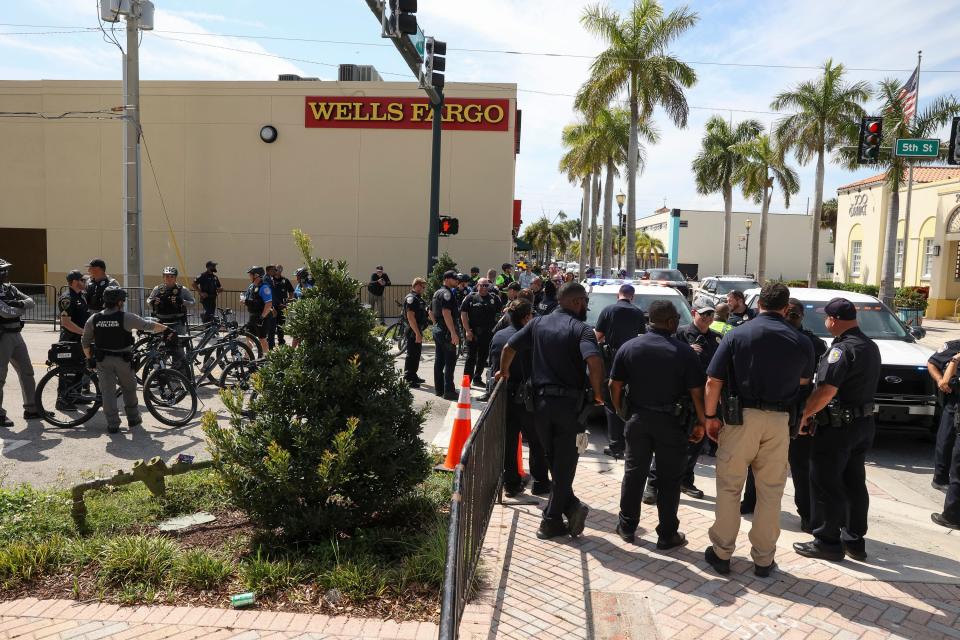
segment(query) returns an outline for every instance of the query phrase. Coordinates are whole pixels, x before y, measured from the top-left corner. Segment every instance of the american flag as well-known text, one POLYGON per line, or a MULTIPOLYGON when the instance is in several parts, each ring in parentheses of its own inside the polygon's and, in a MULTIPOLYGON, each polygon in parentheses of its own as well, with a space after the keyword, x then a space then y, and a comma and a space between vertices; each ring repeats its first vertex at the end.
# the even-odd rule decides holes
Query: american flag
POLYGON ((916 105, 918 92, 919 74, 920 69, 919 64, 898 94, 898 99, 902 102, 903 106, 904 116, 907 121, 910 121, 916 112, 916 105))

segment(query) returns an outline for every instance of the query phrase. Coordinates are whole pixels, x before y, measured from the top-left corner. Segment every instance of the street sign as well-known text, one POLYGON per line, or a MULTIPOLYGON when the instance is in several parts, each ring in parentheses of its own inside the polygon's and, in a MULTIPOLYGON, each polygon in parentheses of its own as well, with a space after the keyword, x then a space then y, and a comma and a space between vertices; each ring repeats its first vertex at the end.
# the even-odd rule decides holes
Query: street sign
POLYGON ((897 139, 895 146, 895 155, 902 157, 917 157, 934 158, 939 155, 940 140, 936 139, 897 139))
POLYGON ((421 28, 418 26, 416 34, 412 34, 407 36, 410 42, 411 42, 422 59, 425 53, 425 35, 421 28))

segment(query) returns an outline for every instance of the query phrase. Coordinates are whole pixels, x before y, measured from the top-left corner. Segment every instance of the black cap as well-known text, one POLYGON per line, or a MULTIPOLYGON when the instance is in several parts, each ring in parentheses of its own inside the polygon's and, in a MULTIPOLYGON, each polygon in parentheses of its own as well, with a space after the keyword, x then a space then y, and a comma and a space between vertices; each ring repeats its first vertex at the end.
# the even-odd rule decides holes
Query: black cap
POLYGON ((451 279, 457 279, 457 272, 452 270, 448 270, 444 272, 443 277, 444 280, 451 279))
POLYGON ((501 269, 504 270, 508 269, 509 268, 513 268, 513 265, 510 263, 503 263, 501 269))
POLYGON ((456 275, 456 277, 459 282, 470 282, 471 280, 470 276, 468 274, 460 273, 456 275))
POLYGON ((90 267, 98 267, 102 269, 106 269, 106 265, 104 259, 97 258, 90 261, 87 266, 90 267))
POLYGON ((73 270, 66 274, 66 280, 68 283, 72 282, 76 280, 82 280, 84 276, 79 270, 73 270))
POLYGON ((857 316, 856 308, 854 304, 848 300, 844 298, 837 297, 828 302, 824 307, 824 311, 827 316, 837 319, 846 321, 855 320, 857 316))
POLYGON ((475 266, 473 267, 471 267, 470 272, 473 273, 480 273, 480 268, 475 266))
POLYGON ((385 268, 381 265, 377 265, 375 268, 375 270, 382 270, 385 268))
POLYGON ((518 291, 522 290, 522 288, 518 282, 511 282, 511 283, 507 285, 506 289, 509 290, 513 290, 518 291))
POLYGON ((205 263, 206 268, 215 267, 219 264, 218 263, 214 261, 210 260, 205 263))

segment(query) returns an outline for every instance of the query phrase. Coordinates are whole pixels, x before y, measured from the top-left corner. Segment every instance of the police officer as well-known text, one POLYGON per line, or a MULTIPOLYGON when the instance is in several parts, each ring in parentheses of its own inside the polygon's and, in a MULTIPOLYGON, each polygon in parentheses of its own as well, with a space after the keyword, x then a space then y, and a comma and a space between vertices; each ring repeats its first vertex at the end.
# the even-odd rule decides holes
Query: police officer
MULTIPOLYGON (((945 458, 949 460, 948 483, 945 488, 944 506, 941 513, 932 513, 931 518, 936 524, 951 529, 960 530, 960 438, 955 430, 959 428, 952 417, 948 426, 953 430, 952 451, 945 458)), ((950 396, 954 397, 952 411, 954 415, 957 410, 956 390, 958 383, 956 376, 960 354, 954 353, 950 358, 940 384, 946 382, 951 390, 950 396)), ((945 345, 946 351, 953 352, 960 346, 960 341, 952 341, 945 345)), ((938 454, 940 446, 940 436, 938 432, 938 454)), ((945 422, 941 421, 941 431, 944 427, 945 422)), ((947 414, 947 406, 942 413, 947 414)), ((934 356, 940 356, 941 351, 934 356)))
POLYGON ((308 267, 300 267, 295 272, 295 278, 297 283, 294 288, 293 293, 295 301, 301 299, 306 290, 314 287, 315 283, 311 277, 307 268, 308 267))
POLYGON ((727 304, 729 308, 729 314, 727 322, 731 327, 735 327, 757 316, 757 311, 746 306, 744 292, 737 290, 732 290, 727 295, 727 304))
POLYGON ((824 308, 826 328, 834 338, 830 349, 820 362, 817 372, 817 383, 804 408, 801 435, 808 431, 807 420, 820 413, 813 441, 810 467, 813 493, 812 514, 813 541, 793 544, 794 551, 803 556, 838 561, 849 555, 858 560, 866 560, 865 541, 869 500, 865 477, 865 456, 873 442, 875 430, 873 400, 880 374, 881 358, 877 344, 864 334, 858 326, 856 306, 845 298, 833 298, 824 308))
MULTIPOLYGON (((85 290, 82 272, 73 269, 66 277, 68 288, 60 298, 58 302, 61 328, 59 338, 59 342, 80 342, 84 329, 85 324, 90 315, 85 296, 85 290)), ((72 375, 63 373, 59 376, 58 385, 58 398, 56 404, 58 410, 73 410, 76 402, 85 398, 65 397, 65 390, 71 387, 80 374, 72 375)))
POLYGON ((138 408, 136 377, 132 366, 133 330, 153 332, 160 332, 169 328, 161 323, 151 322, 135 314, 123 311, 123 304, 127 297, 126 291, 118 287, 108 287, 102 294, 103 310, 93 314, 85 324, 81 344, 90 368, 95 368, 99 379, 104 412, 109 433, 119 433, 120 423, 116 387, 119 382, 123 397, 128 426, 133 427, 142 423, 138 408))
POLYGON ((942 395, 942 410, 936 438, 932 485, 935 489, 946 492, 950 481, 950 473, 952 454, 957 436, 957 410, 960 399, 960 386, 956 377, 957 362, 960 358, 960 340, 953 340, 944 344, 939 351, 930 356, 927 365, 927 369, 942 395))
POLYGON ((481 278, 477 284, 477 291, 466 296, 460 307, 460 316, 467 343, 467 356, 463 373, 471 377, 472 386, 484 388, 483 371, 486 367, 488 355, 494 327, 501 316, 503 308, 498 299, 490 294, 491 283, 487 278, 481 278))
POLYGON ((627 341, 617 351, 611 371, 609 384, 612 405, 616 408, 623 406, 629 418, 625 428, 626 451, 617 533, 627 542, 634 542, 640 513, 641 495, 654 452, 658 460, 658 485, 657 506, 659 519, 657 549, 665 550, 686 544, 686 536, 678 531, 679 521, 677 517, 681 480, 685 464, 688 443, 702 440, 704 415, 703 401, 704 371, 696 353, 689 345, 673 336, 679 324, 679 314, 669 301, 659 300, 649 305, 651 331, 627 341), (696 426, 688 437, 688 415, 696 412, 696 426), (624 385, 629 385, 628 398, 624 398, 624 385))
POLYGON ((434 292, 431 304, 431 310, 434 324, 433 333, 435 344, 434 383, 435 395, 450 400, 457 400, 458 396, 454 382, 454 374, 457 358, 457 347, 459 343, 459 335, 457 327, 457 273, 449 269, 443 275, 443 285, 434 292))
POLYGON ((475 287, 481 277, 480 272, 480 268, 476 266, 470 268, 470 279, 471 287, 475 287))
POLYGON ((206 262, 205 266, 206 270, 195 278, 193 282, 193 288, 198 293, 203 310, 201 317, 201 321, 205 323, 210 322, 215 318, 217 307, 217 296, 223 291, 222 286, 217 275, 217 262, 211 260, 206 262))
POLYGON ((557 307, 558 303, 556 295, 557 291, 557 285, 551 280, 546 280, 543 284, 541 300, 536 305, 535 310, 537 315, 545 315, 554 311, 557 307))
MULTIPOLYGON (((646 317, 643 311, 633 304, 635 289, 631 284, 624 284, 619 289, 617 302, 602 309, 598 318, 595 331, 603 352, 606 371, 610 371, 614 357, 621 346, 629 340, 645 332, 646 328, 646 317)), ((622 457, 625 449, 624 432, 624 421, 617 413, 612 404, 605 406, 609 446, 603 450, 605 454, 617 458, 622 457)))
POLYGON ((189 377, 192 377, 186 364, 186 355, 184 343, 180 336, 187 333, 187 324, 188 308, 195 304, 195 300, 192 294, 188 289, 177 282, 178 272, 177 268, 172 266, 165 266, 162 272, 163 282, 155 287, 148 297, 147 302, 156 318, 162 323, 171 328, 175 334, 173 343, 173 357, 176 367, 189 377))
MULTIPOLYGON (((283 275, 283 266, 279 264, 275 266, 271 265, 266 268, 268 277, 271 283, 272 288, 275 316, 275 342, 270 343, 271 348, 277 344, 286 345, 284 327, 286 316, 285 312, 289 302, 293 300, 294 287, 290 280, 283 275)), ((268 342, 272 339, 268 335, 268 342)))
MULTIPOLYGON (((517 450, 520 434, 526 439, 529 449, 530 474, 534 478, 532 493, 539 496, 549 495, 550 483, 546 456, 542 445, 534 427, 534 415, 529 409, 533 406, 532 397, 528 397, 530 388, 527 382, 530 378, 532 370, 532 355, 529 350, 514 358, 505 391, 509 395, 506 410, 506 425, 504 459, 504 491, 507 497, 514 497, 524 491, 524 479, 519 475, 517 450)), ((491 376, 495 377, 499 369, 503 349, 509 340, 533 318, 532 306, 529 301, 519 300, 508 306, 507 312, 510 318, 510 325, 494 335, 490 346, 489 361, 491 376)))
POLYGON ((761 577, 769 576, 774 567, 774 558, 779 531, 780 505, 786 478, 790 432, 791 412, 795 411, 800 386, 808 383, 813 374, 813 349, 808 339, 786 323, 784 317, 789 303, 789 289, 781 283, 766 283, 759 296, 760 315, 725 336, 708 367, 705 403, 707 434, 718 442, 716 480, 716 521, 708 532, 712 543, 705 551, 705 558, 719 573, 728 574, 740 526, 739 504, 748 469, 752 466, 757 479, 758 501, 750 535, 755 574, 761 577), (724 398, 724 424, 722 430, 719 412, 721 394, 724 398))
POLYGON ((575 496, 573 486, 578 458, 577 435, 585 430, 578 418, 587 401, 584 391, 587 387, 584 362, 589 373, 589 385, 592 390, 591 402, 597 407, 602 407, 603 364, 595 334, 586 323, 588 296, 583 286, 577 283, 568 283, 559 289, 559 310, 546 316, 538 316, 509 339, 503 349, 497 379, 509 379, 513 360, 517 352, 532 351, 533 368, 531 377, 535 404, 535 428, 546 453, 552 480, 551 493, 536 537, 544 539, 566 534, 578 536, 582 533, 589 508, 575 496))
POLYGON ((88 264, 88 275, 85 295, 86 297, 88 308, 91 312, 99 311, 104 308, 103 299, 103 293, 107 287, 111 286, 120 287, 119 283, 113 278, 105 273, 106 265, 103 259, 97 258, 92 260, 88 264))
POLYGON ((242 298, 246 306, 249 316, 247 330, 258 338, 263 352, 267 352, 270 348, 267 337, 272 334, 274 327, 273 302, 272 286, 264 279, 265 273, 264 267, 252 266, 247 271, 251 281, 244 293, 242 298))
POLYGON ((16 287, 9 283, 9 272, 13 265, 0 257, 0 427, 10 427, 14 425, 3 408, 3 392, 9 365, 12 364, 19 377, 24 409, 24 418, 28 420, 42 418, 35 405, 35 381, 33 368, 26 345, 21 334, 24 324, 22 317, 25 312, 34 308, 35 304, 32 298, 20 292, 16 287))
POLYGON ((501 274, 497 276, 495 283, 498 288, 502 290, 515 281, 515 279, 512 274, 513 266, 511 263, 503 263, 501 267, 501 274))
POLYGON ((422 296, 427 282, 422 278, 418 277, 413 280, 411 290, 404 299, 403 312, 406 323, 405 329, 406 333, 407 348, 404 365, 405 379, 411 388, 418 388, 426 380, 418 376, 418 371, 422 352, 423 330, 428 324, 426 305, 422 296))

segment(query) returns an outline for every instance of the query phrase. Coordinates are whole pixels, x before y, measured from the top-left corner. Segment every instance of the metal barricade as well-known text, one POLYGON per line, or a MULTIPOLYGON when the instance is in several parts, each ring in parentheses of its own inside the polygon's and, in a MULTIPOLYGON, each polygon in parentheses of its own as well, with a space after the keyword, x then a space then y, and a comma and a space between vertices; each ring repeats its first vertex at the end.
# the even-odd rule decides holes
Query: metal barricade
POLYGON ((441 595, 440 640, 454 640, 458 637, 460 621, 467 601, 471 594, 481 549, 494 504, 499 502, 501 495, 506 423, 506 412, 509 396, 505 383, 501 381, 496 386, 487 405, 464 446, 460 463, 454 470, 453 491, 451 502, 444 584, 441 595))
POLYGON ((24 322, 51 324, 54 330, 59 328, 58 293, 56 287, 52 285, 36 283, 11 283, 22 293, 31 297, 34 301, 35 305, 33 309, 26 310, 22 318, 24 322))
MULTIPOLYGON (((408 292, 411 290, 410 285, 390 285, 385 287, 382 297, 383 299, 384 321, 387 325, 392 324, 391 321, 399 319, 401 315, 403 303, 408 292)), ((358 296, 361 304, 371 307, 371 298, 366 283, 359 289, 358 296)))

